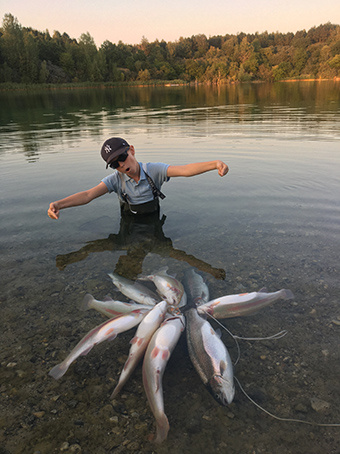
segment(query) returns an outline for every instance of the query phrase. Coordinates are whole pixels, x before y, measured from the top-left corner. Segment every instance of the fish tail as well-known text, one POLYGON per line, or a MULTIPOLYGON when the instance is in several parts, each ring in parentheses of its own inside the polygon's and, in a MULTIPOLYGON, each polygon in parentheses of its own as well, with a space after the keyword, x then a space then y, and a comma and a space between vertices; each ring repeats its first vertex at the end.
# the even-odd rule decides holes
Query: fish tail
POLYGON ((87 311, 87 310, 91 309, 92 305, 93 300, 94 302, 94 297, 90 294, 89 293, 85 295, 80 307, 80 310, 83 311, 87 311))
POLYGON ((110 397, 110 399, 114 399, 119 393, 123 387, 124 386, 124 382, 119 382, 113 391, 110 397))
POLYGON ((156 425, 156 435, 154 441, 156 443, 161 443, 166 439, 170 428, 167 416, 166 416, 164 412, 163 414, 158 417, 157 416, 156 425))
POLYGON ((153 280, 153 276, 149 275, 151 276, 141 276, 136 279, 143 281, 148 281, 153 280))
POLYGON ((66 372, 68 369, 68 365, 64 363, 66 362, 61 362, 61 363, 52 368, 50 372, 49 373, 50 376, 57 380, 63 376, 66 372))
POLYGON ((293 299, 294 297, 293 292, 292 294, 291 290, 287 289, 283 289, 282 292, 282 297, 285 299, 293 299))

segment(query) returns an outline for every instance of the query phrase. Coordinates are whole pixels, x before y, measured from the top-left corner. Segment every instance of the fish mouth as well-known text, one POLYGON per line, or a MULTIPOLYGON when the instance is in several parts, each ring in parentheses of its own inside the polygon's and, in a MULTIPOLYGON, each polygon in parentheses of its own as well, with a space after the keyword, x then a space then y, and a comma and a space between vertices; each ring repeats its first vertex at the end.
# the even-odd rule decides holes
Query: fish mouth
POLYGON ((208 388, 211 393, 217 402, 218 402, 224 406, 230 405, 234 398, 235 392, 235 388, 233 383, 227 380, 220 376, 216 375, 209 382, 208 388))

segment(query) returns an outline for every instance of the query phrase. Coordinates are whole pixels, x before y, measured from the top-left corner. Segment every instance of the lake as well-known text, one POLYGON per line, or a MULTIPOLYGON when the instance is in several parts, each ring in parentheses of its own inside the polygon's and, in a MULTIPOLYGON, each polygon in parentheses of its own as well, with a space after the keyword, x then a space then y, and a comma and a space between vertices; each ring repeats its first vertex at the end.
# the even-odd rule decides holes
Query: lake
MULTIPOLYGON (((0 454, 11 453, 159 453, 340 453, 340 428, 326 425, 340 424, 339 376, 340 294, 339 267, 340 245, 340 82, 329 81, 264 84, 246 84, 217 87, 191 86, 147 87, 126 87, 68 90, 0 92, 0 182, 1 376, 0 454), (154 432, 154 420, 143 389, 141 364, 137 368, 122 392, 113 401, 109 399, 126 359, 134 330, 121 334, 113 342, 97 344, 87 356, 80 357, 57 382, 47 372, 62 361, 83 336, 106 319, 99 312, 79 310, 86 292, 100 300, 107 296, 127 301, 114 287, 108 275, 113 271, 132 280, 165 267, 181 281, 186 268, 193 266, 205 279, 212 299, 224 295, 258 291, 265 286, 270 293, 284 288, 292 290, 295 299, 278 301, 251 316, 223 320, 224 326, 237 337, 267 338, 286 329, 287 333, 282 339, 239 340, 240 357, 233 371, 250 398, 277 418, 301 420, 310 424, 275 419, 252 403, 237 384, 233 404, 223 408, 208 393, 190 361, 184 334, 171 356, 163 378, 165 412, 170 424, 168 439, 158 447, 149 441, 149 434, 154 432), (137 158, 142 162, 157 161, 175 165, 219 159, 227 163, 231 171, 223 179, 214 171, 190 178, 173 178, 161 187, 166 196, 162 203, 160 222, 141 225, 121 222, 117 197, 108 194, 85 206, 63 210, 57 222, 47 217, 49 203, 96 185, 109 173, 99 154, 102 143, 110 136, 122 137, 135 146, 137 158)), ((233 361, 237 362, 238 348, 229 333, 212 321, 212 326, 219 329, 233 361)))

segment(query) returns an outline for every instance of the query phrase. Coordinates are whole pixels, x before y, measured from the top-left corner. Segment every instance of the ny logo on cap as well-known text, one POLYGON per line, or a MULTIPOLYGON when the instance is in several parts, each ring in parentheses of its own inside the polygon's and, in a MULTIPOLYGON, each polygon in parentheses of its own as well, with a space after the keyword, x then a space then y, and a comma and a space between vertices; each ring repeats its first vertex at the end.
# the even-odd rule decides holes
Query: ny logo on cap
POLYGON ((104 149, 107 154, 111 152, 112 150, 110 146, 111 145, 106 144, 108 145, 105 145, 104 149))

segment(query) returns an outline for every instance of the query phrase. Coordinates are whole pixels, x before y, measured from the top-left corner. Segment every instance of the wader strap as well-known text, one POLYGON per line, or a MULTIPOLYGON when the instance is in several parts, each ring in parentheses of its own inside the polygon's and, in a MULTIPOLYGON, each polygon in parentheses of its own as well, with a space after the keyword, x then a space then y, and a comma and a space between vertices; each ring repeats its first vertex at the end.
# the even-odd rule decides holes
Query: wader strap
POLYGON ((155 185, 153 181, 146 171, 146 164, 143 164, 143 169, 148 182, 151 188, 154 198, 155 200, 158 196, 159 197, 162 199, 163 199, 166 197, 155 185))
POLYGON ((125 190, 126 188, 126 182, 124 178, 122 173, 118 172, 121 180, 121 191, 118 195, 120 200, 121 209, 122 213, 130 211, 133 214, 145 214, 155 212, 159 210, 159 206, 158 197, 162 199, 166 197, 156 186, 151 178, 146 171, 146 164, 143 164, 143 168, 144 172, 153 194, 154 200, 141 204, 134 205, 129 202, 128 196, 125 190))

